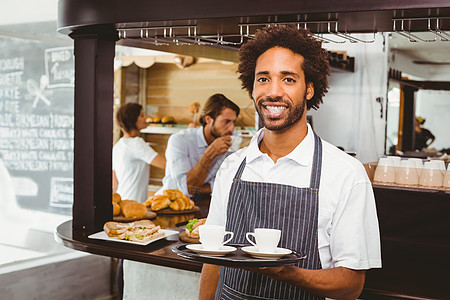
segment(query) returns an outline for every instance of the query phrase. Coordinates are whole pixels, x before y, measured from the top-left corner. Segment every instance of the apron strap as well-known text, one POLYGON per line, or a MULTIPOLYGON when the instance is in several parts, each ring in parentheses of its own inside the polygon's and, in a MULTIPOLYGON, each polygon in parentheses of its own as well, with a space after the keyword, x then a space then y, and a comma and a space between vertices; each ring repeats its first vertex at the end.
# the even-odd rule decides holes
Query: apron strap
POLYGON ((322 163, 322 142, 319 136, 314 133, 315 140, 314 144, 315 144, 314 148, 313 164, 311 172, 310 188, 313 189, 317 189, 318 191, 320 184, 321 171, 322 163))
MULTIPOLYGON (((319 136, 314 133, 315 140, 314 144, 314 148, 313 165, 311 171, 310 188, 318 190, 320 185, 321 170, 322 164, 322 142, 319 136)), ((245 168, 246 162, 246 158, 244 158, 239 167, 234 177, 234 180, 239 180, 245 168)))
POLYGON ((245 168, 246 162, 246 158, 244 158, 239 167, 234 177, 234 180, 236 180, 240 179, 243 172, 245 168))

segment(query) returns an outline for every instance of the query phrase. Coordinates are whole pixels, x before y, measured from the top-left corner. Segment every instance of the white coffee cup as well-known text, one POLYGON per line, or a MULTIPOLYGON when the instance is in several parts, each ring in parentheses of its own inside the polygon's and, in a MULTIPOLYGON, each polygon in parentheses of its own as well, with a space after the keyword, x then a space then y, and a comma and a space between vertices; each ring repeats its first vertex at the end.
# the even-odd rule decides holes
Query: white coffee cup
POLYGON ((240 149, 240 146, 242 142, 242 137, 237 135, 231 135, 231 141, 232 145, 228 148, 228 152, 234 152, 240 149))
POLYGON ((226 243, 230 242, 234 235, 234 233, 229 231, 225 231, 225 226, 217 225, 200 225, 199 228, 199 238, 200 242, 205 250, 218 250, 226 243), (225 241, 224 240, 225 235, 229 235, 230 233, 231 237, 225 241))
POLYGON ((281 230, 276 229, 262 228, 255 228, 254 233, 250 232, 246 232, 246 239, 256 248, 258 252, 270 253, 274 253, 277 247, 280 240, 281 234, 281 230), (251 235, 255 238, 256 244, 250 238, 251 235))

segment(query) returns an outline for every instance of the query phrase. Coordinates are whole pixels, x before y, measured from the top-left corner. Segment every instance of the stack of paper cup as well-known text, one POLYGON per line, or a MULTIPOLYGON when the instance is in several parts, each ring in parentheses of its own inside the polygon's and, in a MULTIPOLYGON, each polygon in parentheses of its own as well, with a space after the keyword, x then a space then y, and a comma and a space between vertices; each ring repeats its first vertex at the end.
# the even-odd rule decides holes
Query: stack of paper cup
POLYGON ((418 175, 420 176, 422 172, 423 167, 423 163, 422 159, 418 158, 409 158, 408 160, 413 162, 416 168, 418 175))
POLYGON ((399 156, 387 156, 387 157, 391 162, 392 160, 392 162, 395 167, 396 172, 400 166, 401 162, 401 157, 399 156))
POLYGON ((450 191, 450 163, 447 167, 447 170, 446 170, 443 182, 443 186, 445 189, 449 189, 450 191))
POLYGON ((374 181, 375 183, 384 184, 390 184, 394 183, 395 179, 395 173, 396 175, 394 161, 388 158, 380 158, 374 175, 374 181))
POLYGON ((443 173, 444 176, 446 171, 445 162, 442 160, 430 160, 430 163, 443 173))
POLYGON ((416 166, 414 162, 415 161, 407 160, 401 160, 401 164, 396 173, 395 182, 396 184, 406 186, 417 186, 419 183, 419 175, 418 175, 416 166))
POLYGON ((423 170, 419 180, 419 185, 423 187, 434 188, 442 187, 443 183, 443 174, 441 170, 440 164, 433 163, 432 161, 428 161, 430 162, 425 162, 423 170))

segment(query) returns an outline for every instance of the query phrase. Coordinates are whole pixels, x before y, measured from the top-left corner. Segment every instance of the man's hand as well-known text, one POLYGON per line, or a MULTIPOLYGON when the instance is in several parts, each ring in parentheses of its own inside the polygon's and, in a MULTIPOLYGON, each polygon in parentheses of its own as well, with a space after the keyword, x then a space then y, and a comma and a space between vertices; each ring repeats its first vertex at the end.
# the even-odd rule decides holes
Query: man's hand
POLYGON ((220 266, 215 265, 203 264, 201 275, 200 282, 199 300, 207 300, 214 299, 215 292, 217 287, 220 271, 220 266))
POLYGON ((205 152, 209 157, 214 158, 217 156, 224 154, 229 148, 232 144, 230 135, 226 135, 215 139, 208 147, 205 152))
POLYGON ((187 174, 187 182, 188 192, 192 195, 199 192, 203 192, 204 182, 207 176, 213 162, 216 157, 225 153, 231 145, 231 136, 223 136, 214 140, 208 147, 205 151, 197 164, 187 174))
POLYGON ((342 267, 338 267, 329 269, 311 270, 304 269, 294 266, 285 266, 283 267, 272 267, 250 268, 245 268, 246 270, 265 275, 275 280, 283 281, 308 291, 314 294, 335 299, 356 299, 360 294, 363 288, 365 279, 365 270, 353 270, 342 267))
POLYGON ((289 272, 289 268, 292 266, 285 266, 281 267, 261 267, 243 268, 249 271, 265 275, 275 280, 278 280, 285 281, 290 278, 286 278, 286 276, 289 272))

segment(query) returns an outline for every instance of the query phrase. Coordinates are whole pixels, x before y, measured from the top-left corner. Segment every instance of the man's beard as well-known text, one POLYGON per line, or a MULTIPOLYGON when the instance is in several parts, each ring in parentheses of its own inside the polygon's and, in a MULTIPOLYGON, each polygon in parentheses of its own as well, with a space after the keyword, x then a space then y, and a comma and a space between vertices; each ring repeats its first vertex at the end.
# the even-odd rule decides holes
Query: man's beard
POLYGON ((227 134, 222 134, 218 133, 218 132, 215 127, 215 118, 213 121, 212 127, 211 125, 210 132, 211 136, 213 136, 215 140, 216 139, 222 136, 226 135, 227 134))
POLYGON ((255 101, 255 107, 258 113, 259 117, 263 123, 264 127, 272 131, 276 131, 283 130, 291 126, 299 121, 303 116, 305 109, 306 101, 306 92, 302 101, 289 109, 290 111, 286 117, 284 118, 284 122, 280 123, 273 123, 269 121, 272 120, 263 114, 263 108, 261 103, 265 102, 266 105, 269 102, 285 102, 280 98, 275 98, 275 99, 268 97, 264 101, 260 101, 258 106, 255 101))

